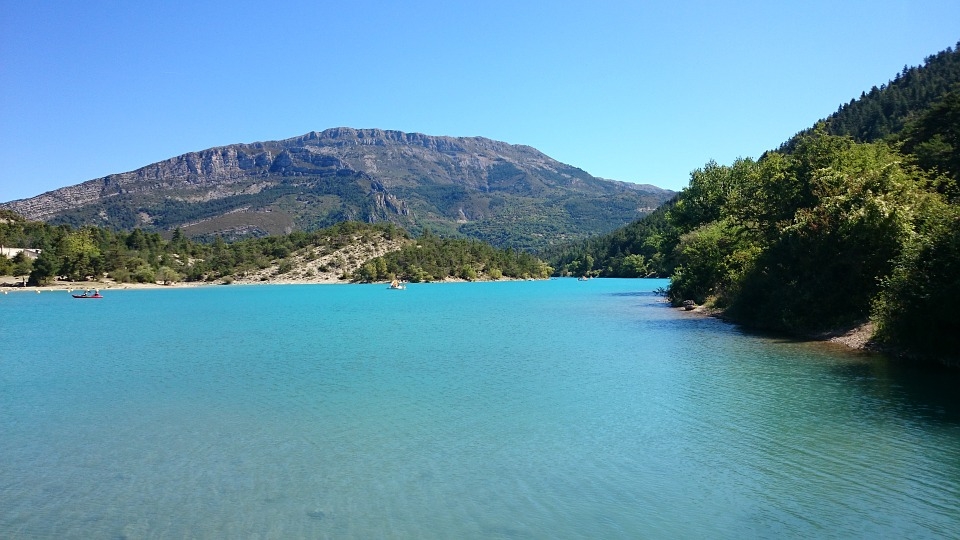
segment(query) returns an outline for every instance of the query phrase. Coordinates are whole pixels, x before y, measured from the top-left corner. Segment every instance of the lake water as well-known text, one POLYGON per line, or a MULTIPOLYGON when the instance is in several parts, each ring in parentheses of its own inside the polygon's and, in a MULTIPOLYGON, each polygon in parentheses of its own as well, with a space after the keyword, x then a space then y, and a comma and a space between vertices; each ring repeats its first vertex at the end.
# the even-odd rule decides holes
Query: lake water
POLYGON ((747 335, 732 325, 669 309, 654 292, 665 280, 563 280, 533 282, 412 284, 404 291, 388 291, 384 285, 262 286, 104 292, 103 300, 73 300, 64 292, 0 294, 0 538, 955 538, 960 534, 960 374, 919 370, 837 348, 747 335))

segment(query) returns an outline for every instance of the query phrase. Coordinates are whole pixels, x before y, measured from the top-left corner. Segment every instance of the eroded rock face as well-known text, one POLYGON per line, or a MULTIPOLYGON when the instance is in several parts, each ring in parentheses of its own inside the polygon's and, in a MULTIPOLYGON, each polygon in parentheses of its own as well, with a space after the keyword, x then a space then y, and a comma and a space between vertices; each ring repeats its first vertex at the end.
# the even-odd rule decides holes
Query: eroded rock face
MULTIPOLYGON (((284 140, 232 145, 184 154, 133 171, 112 175, 1 205, 30 219, 119 227, 141 226, 167 230, 188 223, 214 220, 243 208, 249 216, 282 211, 305 228, 324 226, 343 219, 388 220, 407 227, 431 224, 454 228, 466 226, 465 233, 478 235, 468 226, 481 220, 483 232, 498 228, 535 229, 544 223, 567 239, 617 228, 672 197, 671 191, 596 178, 581 170, 559 162, 533 148, 477 137, 445 137, 386 130, 340 127, 284 140), (134 217, 142 214, 152 216, 148 222, 134 217)), ((230 227, 246 226, 231 221, 230 227)))

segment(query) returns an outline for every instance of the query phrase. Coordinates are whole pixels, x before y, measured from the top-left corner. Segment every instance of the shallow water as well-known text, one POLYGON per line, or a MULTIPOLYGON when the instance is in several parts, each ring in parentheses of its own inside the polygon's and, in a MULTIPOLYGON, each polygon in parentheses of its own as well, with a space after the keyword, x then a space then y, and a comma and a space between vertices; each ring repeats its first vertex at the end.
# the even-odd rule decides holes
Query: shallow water
POLYGON ((536 282, 413 284, 405 291, 389 291, 383 285, 210 287, 198 289, 105 291, 105 299, 76 301, 61 293, 14 293, 0 297, 0 464, 0 538, 180 538, 184 537, 325 538, 740 538, 745 537, 948 538, 960 529, 960 375, 916 370, 837 348, 746 335, 734 326, 668 309, 653 292, 664 280, 554 280, 536 282))

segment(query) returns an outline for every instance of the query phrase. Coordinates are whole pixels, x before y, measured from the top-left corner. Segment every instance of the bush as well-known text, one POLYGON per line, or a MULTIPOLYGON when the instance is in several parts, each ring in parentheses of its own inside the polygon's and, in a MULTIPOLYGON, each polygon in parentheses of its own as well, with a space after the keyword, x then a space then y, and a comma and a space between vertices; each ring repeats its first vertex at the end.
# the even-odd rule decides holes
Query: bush
POLYGON ((142 265, 133 271, 131 276, 132 280, 141 283, 156 283, 156 275, 153 269, 146 265, 142 265))
POLYGON ((876 339, 894 348, 911 350, 923 356, 960 362, 960 320, 955 313, 960 300, 960 210, 954 206, 936 218, 929 230, 906 249, 898 261, 893 272, 883 283, 883 290, 873 305, 873 313, 877 326, 876 339))
POLYGON ((476 270, 473 266, 469 265, 464 265, 460 270, 457 277, 470 281, 476 280, 478 275, 476 270))
POLYGON ((166 285, 168 285, 181 280, 182 276, 179 272, 167 266, 162 266, 156 271, 155 279, 162 281, 166 285))
POLYGON ((125 268, 120 268, 110 272, 109 277, 118 283, 129 283, 132 279, 131 273, 125 268))

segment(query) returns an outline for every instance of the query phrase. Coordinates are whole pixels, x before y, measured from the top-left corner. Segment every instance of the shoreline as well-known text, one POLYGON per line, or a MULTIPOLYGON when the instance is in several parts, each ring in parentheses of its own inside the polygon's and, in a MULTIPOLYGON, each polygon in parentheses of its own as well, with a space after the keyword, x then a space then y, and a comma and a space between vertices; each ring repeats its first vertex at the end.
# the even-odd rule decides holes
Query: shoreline
POLYGON ((330 285, 350 283, 337 279, 293 279, 289 280, 254 281, 250 280, 235 280, 229 283, 220 280, 209 282, 176 282, 168 284, 156 283, 119 283, 111 281, 88 282, 63 281, 41 286, 13 286, 8 282, 1 282, 0 289, 4 294, 12 292, 73 292, 96 289, 102 291, 169 289, 175 289, 209 287, 215 287, 233 285, 245 286, 250 285, 298 285, 307 284, 330 285))
MULTIPOLYGON (((81 292, 87 290, 113 291, 132 290, 174 289, 211 287, 234 286, 289 285, 341 285, 360 284, 332 276, 317 276, 310 278, 272 279, 267 280, 244 278, 239 278, 228 281, 220 280, 214 281, 192 282, 183 281, 167 284, 157 283, 118 283, 110 280, 95 282, 59 281, 49 285, 37 286, 20 286, 9 282, 10 276, 0 276, 0 293, 5 294, 12 292, 81 292)), ((422 283, 447 283, 468 282, 468 280, 449 278, 422 283)), ((502 278, 498 280, 474 280, 473 282, 517 281, 524 280, 511 278, 502 278)), ((372 282, 374 283, 390 284, 387 280, 372 282)))
MULTIPOLYGON (((872 321, 866 321, 852 327, 831 330, 814 334, 793 335, 789 333, 778 333, 774 335, 780 335, 811 342, 830 343, 842 346, 857 351, 885 354, 890 354, 882 350, 872 339, 875 327, 872 321)), ((698 305, 689 310, 681 306, 673 308, 683 313, 703 317, 709 317, 716 318, 728 324, 734 324, 748 330, 752 329, 725 317, 724 310, 698 305)))

